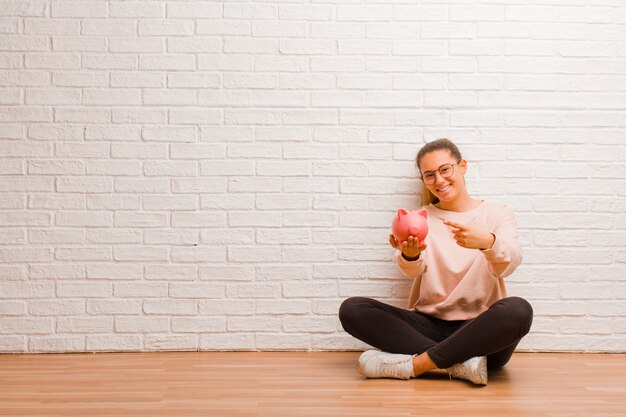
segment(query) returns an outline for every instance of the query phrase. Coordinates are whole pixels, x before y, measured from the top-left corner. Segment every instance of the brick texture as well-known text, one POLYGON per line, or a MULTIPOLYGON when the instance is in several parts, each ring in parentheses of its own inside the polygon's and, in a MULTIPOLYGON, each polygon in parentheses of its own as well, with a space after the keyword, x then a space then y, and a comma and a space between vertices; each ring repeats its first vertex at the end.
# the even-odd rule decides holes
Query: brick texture
POLYGON ((626 352, 626 43, 626 4, 613 0, 424 1, 417 3, 370 0, 294 1, 63 0, 3 0, 0 9, 0 352, 152 351, 157 350, 313 350, 362 349, 364 345, 343 333, 336 314, 342 299, 361 294, 402 306, 410 285, 393 264, 387 236, 393 214, 398 207, 417 208, 420 186, 412 160, 424 142, 445 136, 456 140, 469 162, 467 184, 474 197, 506 202, 517 214, 526 259, 508 281, 509 293, 527 298, 535 306, 535 325, 520 349, 626 352))

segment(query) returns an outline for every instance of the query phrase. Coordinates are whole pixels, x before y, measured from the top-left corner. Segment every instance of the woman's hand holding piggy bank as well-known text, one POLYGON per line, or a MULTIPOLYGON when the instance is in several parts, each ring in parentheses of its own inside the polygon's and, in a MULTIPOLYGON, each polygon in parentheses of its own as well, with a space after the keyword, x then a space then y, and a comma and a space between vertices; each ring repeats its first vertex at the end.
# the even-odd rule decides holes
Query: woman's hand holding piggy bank
POLYGON ((419 255, 426 247, 424 240, 428 232, 427 217, 427 212, 425 208, 418 211, 399 209, 392 223, 392 233, 389 238, 391 246, 402 251, 405 258, 411 260, 416 259, 419 255))

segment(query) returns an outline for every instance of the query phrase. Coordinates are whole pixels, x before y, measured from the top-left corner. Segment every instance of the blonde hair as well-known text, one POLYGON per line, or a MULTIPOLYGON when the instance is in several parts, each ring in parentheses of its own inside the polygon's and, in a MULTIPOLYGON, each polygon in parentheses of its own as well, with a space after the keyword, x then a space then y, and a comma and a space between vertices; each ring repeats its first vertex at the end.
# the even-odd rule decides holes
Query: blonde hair
MULTIPOLYGON (((421 175, 420 164, 421 159, 428 153, 439 150, 448 150, 453 157, 458 161, 462 160, 461 154, 457 146, 453 142, 446 138, 442 138, 426 143, 418 152, 416 158, 416 166, 421 175)), ((440 201, 435 195, 431 193, 427 186, 423 182, 422 201, 422 205, 436 204, 440 201)))
POLYGON ((425 184, 423 184, 422 187, 422 206, 426 206, 430 204, 437 204, 440 200, 429 190, 425 184))

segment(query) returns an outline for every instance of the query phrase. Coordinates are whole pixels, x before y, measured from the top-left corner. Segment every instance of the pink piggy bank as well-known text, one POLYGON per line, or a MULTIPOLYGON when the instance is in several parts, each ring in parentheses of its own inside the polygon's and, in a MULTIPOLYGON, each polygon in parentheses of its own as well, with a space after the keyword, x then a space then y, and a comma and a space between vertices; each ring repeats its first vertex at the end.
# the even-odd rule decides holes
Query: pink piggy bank
POLYGON ((428 232, 427 218, 428 214, 426 209, 422 209, 417 211, 411 210, 408 211, 402 208, 398 210, 397 214, 394 218, 392 225, 392 232, 399 242, 407 241, 409 236, 417 237, 420 244, 422 244, 428 232))

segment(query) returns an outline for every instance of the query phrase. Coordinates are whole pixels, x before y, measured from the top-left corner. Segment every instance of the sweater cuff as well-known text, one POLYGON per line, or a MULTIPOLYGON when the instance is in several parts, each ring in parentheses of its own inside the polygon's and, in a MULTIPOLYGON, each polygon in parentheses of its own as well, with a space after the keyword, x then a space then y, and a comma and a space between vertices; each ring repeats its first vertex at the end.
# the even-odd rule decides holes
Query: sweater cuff
POLYGON ((423 259, 423 255, 422 257, 420 253, 420 257, 418 259, 411 261, 410 261, 404 258, 401 251, 400 250, 396 250, 396 262, 400 265, 405 266, 410 268, 420 264, 424 262, 423 259))
POLYGON ((505 248, 503 244, 499 238, 494 234, 495 239, 493 244, 490 249, 479 249, 484 254, 488 261, 494 261, 498 258, 504 255, 505 248))

